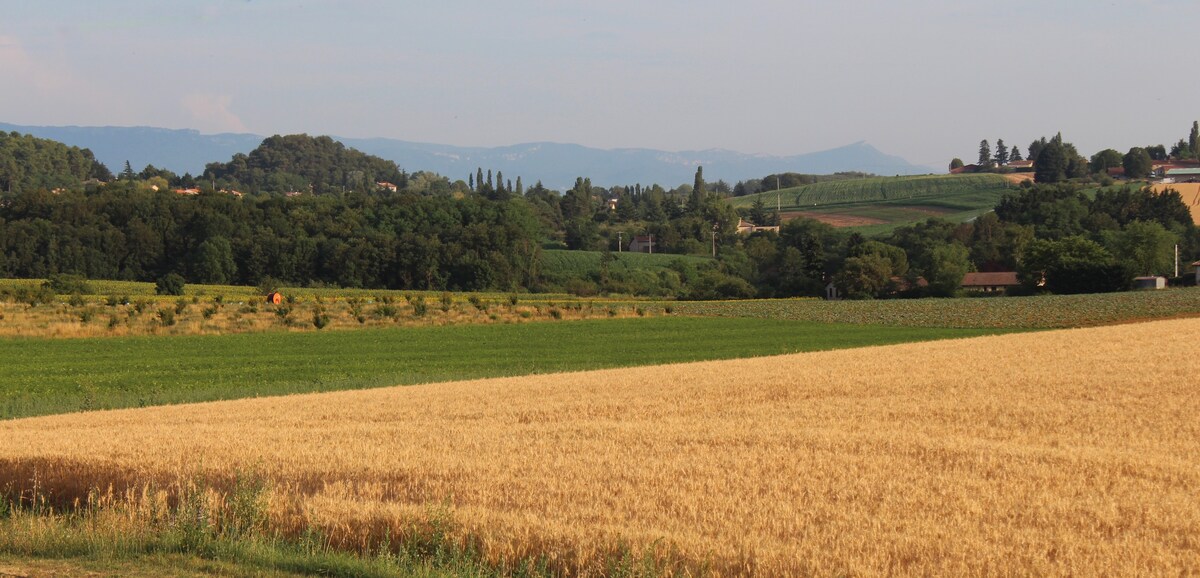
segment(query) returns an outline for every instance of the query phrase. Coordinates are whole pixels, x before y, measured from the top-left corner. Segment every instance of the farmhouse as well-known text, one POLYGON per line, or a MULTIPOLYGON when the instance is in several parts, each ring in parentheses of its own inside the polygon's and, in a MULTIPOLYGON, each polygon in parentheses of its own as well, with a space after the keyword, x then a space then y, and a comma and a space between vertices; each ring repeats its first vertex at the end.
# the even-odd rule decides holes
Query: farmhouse
POLYGON ((997 292, 1006 290, 1020 285, 1016 272, 970 272, 965 275, 962 281, 961 285, 963 289, 968 290, 987 292, 997 292))
POLYGON ((1005 165, 1008 168, 1015 170, 1032 170, 1034 167, 1034 160, 1019 160, 1017 161, 1011 161, 1005 165))
POLYGON ((779 226, 759 226, 740 218, 737 227, 737 232, 740 234, 748 234, 760 231, 770 231, 779 232, 780 228, 779 226))
POLYGON ((634 239, 629 243, 628 248, 630 252, 653 253, 653 235, 640 235, 634 237, 634 239))

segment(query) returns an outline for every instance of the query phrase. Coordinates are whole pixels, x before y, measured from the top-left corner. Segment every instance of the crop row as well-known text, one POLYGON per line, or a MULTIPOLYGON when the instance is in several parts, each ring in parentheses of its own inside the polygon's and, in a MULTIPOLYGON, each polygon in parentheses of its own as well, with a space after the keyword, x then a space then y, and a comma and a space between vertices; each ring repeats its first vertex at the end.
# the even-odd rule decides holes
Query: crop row
POLYGON ((1074 295, 1053 295, 1029 297, 979 298, 861 301, 768 300, 677 303, 673 309, 682 314, 801 320, 829 323, 869 324, 917 327, 1042 329, 1092 326, 1135 321, 1200 315, 1200 288, 1182 288, 1162 291, 1074 295))

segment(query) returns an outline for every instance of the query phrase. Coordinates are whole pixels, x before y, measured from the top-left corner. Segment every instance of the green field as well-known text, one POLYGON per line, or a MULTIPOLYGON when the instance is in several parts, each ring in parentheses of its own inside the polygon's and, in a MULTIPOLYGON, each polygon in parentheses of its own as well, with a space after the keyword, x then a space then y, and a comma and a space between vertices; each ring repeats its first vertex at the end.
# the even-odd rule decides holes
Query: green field
MULTIPOLYGON (((550 278, 581 278, 600 272, 601 260, 604 253, 599 251, 545 250, 543 254, 543 273, 550 278)), ((612 252, 613 261, 609 266, 613 273, 626 273, 638 270, 645 270, 654 273, 669 269, 674 262, 679 261, 695 266, 711 262, 711 258, 707 257, 660 253, 659 254, 635 253, 627 252, 612 252)))
POLYGON ((739 318, 783 319, 834 324, 874 324, 898 327, 928 327, 1034 329, 1067 328, 1200 315, 1200 288, 1175 288, 1166 290, 1093 294, 1008 297, 863 301, 825 301, 805 299, 754 300, 711 302, 680 302, 673 305, 674 312, 686 314, 725 316, 739 318))
POLYGON ((779 200, 783 213, 805 212, 836 217, 848 217, 884 221, 880 223, 851 227, 865 233, 884 232, 902 224, 920 221, 935 215, 953 221, 964 221, 992 209, 1005 193, 1016 187, 1002 176, 993 174, 969 175, 935 175, 900 177, 876 177, 824 182, 730 199, 730 203, 736 208, 748 208, 760 197, 768 208, 774 208, 779 200))
POLYGON ((2 339, 0 347, 0 418, 272 395, 551 372, 744 357, 978 335, 990 331, 817 324, 799 321, 716 318, 657 317, 591 321, 382 329, 328 332, 78 339, 2 339))

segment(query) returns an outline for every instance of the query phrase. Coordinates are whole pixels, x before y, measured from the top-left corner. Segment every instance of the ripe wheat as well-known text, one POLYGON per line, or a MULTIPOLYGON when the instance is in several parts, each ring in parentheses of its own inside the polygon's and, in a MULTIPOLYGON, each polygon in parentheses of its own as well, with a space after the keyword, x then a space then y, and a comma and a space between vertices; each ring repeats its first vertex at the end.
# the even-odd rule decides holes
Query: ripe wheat
POLYGON ((729 575, 1182 575, 1200 568, 1200 401, 1194 383, 1200 368, 1194 345, 1200 321, 1193 319, 726 361, 575 373, 47 417, 0 423, 0 488, 28 489, 34 476, 45 493, 65 502, 93 487, 134 488, 202 475, 219 484, 235 472, 256 471, 271 481, 270 525, 284 534, 316 526, 338 545, 363 547, 446 514, 454 536, 497 564, 541 557, 553 568, 569 574, 595 575, 623 548, 658 558, 667 572, 729 575))

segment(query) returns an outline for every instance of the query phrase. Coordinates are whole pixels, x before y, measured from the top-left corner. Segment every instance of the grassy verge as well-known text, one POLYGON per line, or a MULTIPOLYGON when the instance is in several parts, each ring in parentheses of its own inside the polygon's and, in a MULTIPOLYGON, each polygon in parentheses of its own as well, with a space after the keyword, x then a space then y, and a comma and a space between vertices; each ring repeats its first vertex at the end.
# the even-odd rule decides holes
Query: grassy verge
POLYGON ((338 332, 268 333, 213 336, 164 336, 69 339, 0 338, 0 415, 0 419, 88 410, 131 407, 465 379, 745 357, 979 335, 992 331, 826 324, 774 319, 658 317, 518 324, 372 329, 338 332))
POLYGON ((260 484, 215 494, 196 485, 172 503, 154 498, 156 492, 148 490, 139 497, 128 497, 56 511, 40 504, 8 498, 0 508, 0 576, 110 575, 115 576, 278 576, 392 577, 497 576, 499 570, 488 566, 475 551, 452 544, 437 527, 398 541, 384 541, 361 553, 337 548, 322 540, 320 529, 313 528, 298 537, 282 537, 268 530, 262 520, 266 497, 260 484))

